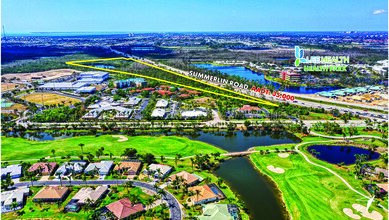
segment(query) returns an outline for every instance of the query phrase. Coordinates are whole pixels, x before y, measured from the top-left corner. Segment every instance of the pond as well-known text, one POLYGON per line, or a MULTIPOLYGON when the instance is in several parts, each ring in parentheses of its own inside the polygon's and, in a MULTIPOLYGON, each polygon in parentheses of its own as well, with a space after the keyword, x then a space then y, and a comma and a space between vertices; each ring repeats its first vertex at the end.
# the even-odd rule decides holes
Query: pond
POLYGON ((335 164, 344 162, 346 164, 344 165, 349 165, 354 164, 356 159, 354 155, 359 154, 363 154, 368 155, 368 157, 367 161, 374 160, 378 159, 380 155, 379 153, 373 152, 366 149, 350 146, 327 145, 312 145, 314 146, 309 146, 307 149, 312 155, 317 157, 318 159, 323 160, 330 163, 335 164), (313 150, 317 151, 315 152, 320 152, 320 154, 316 155, 311 152, 313 150))
MULTIPOLYGON (((225 73, 229 75, 233 75, 248 79, 249 80, 257 80, 261 84, 273 84, 273 85, 277 90, 281 87, 279 83, 266 80, 263 73, 253 71, 244 67, 238 66, 221 66, 210 64, 191 64, 197 67, 213 70, 217 70, 223 73, 225 73)), ((318 92, 335 90, 340 88, 342 87, 308 87, 300 86, 302 87, 288 86, 290 87, 286 87, 283 91, 287 92, 303 94, 313 94, 318 92)))

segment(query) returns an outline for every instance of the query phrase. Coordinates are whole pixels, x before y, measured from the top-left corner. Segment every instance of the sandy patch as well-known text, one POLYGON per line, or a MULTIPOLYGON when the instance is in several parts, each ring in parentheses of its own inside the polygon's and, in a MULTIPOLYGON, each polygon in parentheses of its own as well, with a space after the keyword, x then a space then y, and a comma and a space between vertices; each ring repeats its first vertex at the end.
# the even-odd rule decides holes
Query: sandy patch
POLYGON ((20 79, 22 81, 33 81, 41 79, 44 80, 51 80, 72 75, 73 73, 77 73, 81 71, 70 69, 54 69, 56 70, 51 70, 40 72, 30 73, 26 73, 8 74, 2 75, 2 77, 8 80, 9 80, 15 77, 20 79))
POLYGON ((42 176, 39 181, 49 181, 49 177, 51 176, 42 176))
POLYGON ((116 137, 121 138, 117 141, 121 142, 126 141, 129 139, 127 137, 120 135, 114 135, 111 137, 116 137))
POLYGON ((344 208, 343 211, 345 214, 351 218, 355 219, 359 219, 362 218, 358 215, 353 213, 353 210, 349 208, 344 208))
POLYGON ((289 156, 289 154, 287 153, 279 153, 278 156, 282 158, 290 157, 289 156))
POLYGON ((370 213, 366 211, 366 206, 365 206, 358 204, 353 204, 352 207, 359 212, 360 212, 360 214, 364 217, 375 220, 382 220, 383 218, 383 217, 379 212, 375 211, 370 212, 370 213))
POLYGON ((273 172, 278 173, 283 173, 286 171, 284 169, 280 168, 277 167, 276 169, 273 165, 269 165, 268 167, 267 165, 267 169, 268 169, 273 172))

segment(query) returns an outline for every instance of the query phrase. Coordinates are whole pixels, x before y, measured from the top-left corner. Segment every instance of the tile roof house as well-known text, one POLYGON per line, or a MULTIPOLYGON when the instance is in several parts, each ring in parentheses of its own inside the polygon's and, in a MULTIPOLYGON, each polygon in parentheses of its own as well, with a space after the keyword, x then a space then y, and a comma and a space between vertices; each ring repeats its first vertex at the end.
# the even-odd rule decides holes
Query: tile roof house
POLYGON ((106 194, 108 190, 108 186, 98 186, 94 191, 91 187, 85 188, 81 188, 72 198, 70 202, 66 205, 65 209, 69 211, 77 212, 81 207, 81 206, 87 204, 88 200, 92 200, 94 202, 91 204, 94 204, 106 194))
POLYGON ((22 166, 18 164, 14 165, 10 165, 6 167, 2 167, 1 170, 1 178, 4 178, 9 174, 12 179, 18 178, 21 177, 22 170, 22 166))
POLYGON ((36 201, 40 199, 47 202, 52 202, 60 200, 63 201, 67 195, 69 191, 67 187, 55 186, 49 186, 43 188, 33 197, 33 201, 36 201))
POLYGON ((48 162, 46 163, 36 163, 31 166, 28 171, 29 172, 42 173, 42 175, 52 175, 54 170, 56 169, 57 165, 57 163, 55 162, 48 162))
POLYGON ((202 206, 203 215, 199 216, 196 216, 197 219, 202 220, 235 220, 240 219, 239 215, 239 211, 238 207, 234 204, 208 204, 202 206))
POLYGON ((57 170, 56 173, 57 175, 60 171, 62 174, 63 175, 65 175, 69 173, 73 170, 76 174, 81 173, 84 168, 84 166, 88 163, 85 161, 79 161, 75 162, 67 162, 63 163, 57 170))
POLYGON ((116 171, 118 171, 124 175, 137 175, 141 167, 142 163, 141 161, 137 160, 123 160, 117 164, 114 169, 116 171))
POLYGON ((197 177, 191 174, 186 171, 181 171, 178 173, 174 174, 170 176, 172 182, 176 177, 181 177, 183 178, 185 183, 189 185, 194 185, 198 183, 200 179, 197 177))
POLYGON ((132 215, 136 214, 136 213, 144 211, 144 208, 142 204, 141 203, 133 204, 131 202, 128 198, 125 198, 110 204, 105 207, 110 210, 118 219, 123 219, 132 215))
POLYGON ((223 192, 214 184, 210 184, 206 185, 207 184, 203 185, 195 186, 188 188, 189 191, 195 192, 194 193, 198 190, 199 190, 199 194, 197 196, 196 194, 190 197, 190 203, 195 205, 205 203, 219 200, 225 198, 225 196, 223 192))
POLYGON ((25 197, 29 195, 31 193, 30 192, 29 188, 22 188, 24 189, 20 189, 9 191, 7 191, 1 192, 1 213, 7 213, 5 212, 15 211, 11 208, 11 204, 14 202, 18 203, 19 205, 19 209, 23 207, 25 197))
MULTIPOLYGON (((166 165, 160 164, 151 164, 147 167, 149 167, 150 173, 149 175, 154 175, 152 176, 156 179, 159 179, 160 176, 162 180, 166 175, 170 173, 171 169, 171 167, 166 165), (160 171, 160 173, 158 173, 158 168, 160 171)), ((145 169, 143 171, 147 176, 148 172, 146 169, 145 169)))
POLYGON ((99 175, 107 175, 111 169, 113 165, 114 162, 112 161, 102 161, 100 162, 90 163, 85 170, 85 173, 87 173, 95 169, 98 171, 99 175))

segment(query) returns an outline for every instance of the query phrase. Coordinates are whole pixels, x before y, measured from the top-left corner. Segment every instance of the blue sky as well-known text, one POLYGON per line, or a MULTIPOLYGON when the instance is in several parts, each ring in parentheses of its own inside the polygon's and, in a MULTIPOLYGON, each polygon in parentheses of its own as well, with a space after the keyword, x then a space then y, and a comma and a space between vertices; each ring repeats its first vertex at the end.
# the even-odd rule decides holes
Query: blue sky
POLYGON ((1 5, 1 21, 8 33, 49 32, 116 32, 120 31, 131 32, 170 32, 175 31, 179 32, 192 31, 346 31, 350 30, 363 31, 388 31, 388 0, 326 0, 322 1, 308 0, 278 0, 274 1, 254 0, 171 0, 103 0, 2 0, 1 5))

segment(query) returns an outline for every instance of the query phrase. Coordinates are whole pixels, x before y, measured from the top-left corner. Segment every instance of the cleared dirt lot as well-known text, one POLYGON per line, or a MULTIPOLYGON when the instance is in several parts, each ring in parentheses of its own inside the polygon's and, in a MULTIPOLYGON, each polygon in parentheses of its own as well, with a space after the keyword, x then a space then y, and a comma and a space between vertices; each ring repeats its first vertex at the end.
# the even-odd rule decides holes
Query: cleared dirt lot
POLYGON ((81 101, 77 99, 71 98, 64 96, 56 94, 50 93, 33 93, 35 94, 31 94, 21 97, 21 99, 43 105, 62 104, 62 101, 65 101, 64 105, 70 105, 70 100, 72 105, 73 104, 74 104, 81 101), (42 100, 42 95, 43 97, 43 103, 42 100))
POLYGON ((1 91, 11 91, 17 88, 19 88, 19 89, 24 87, 24 85, 22 84, 6 83, 1 83, 1 91), (19 87, 16 87, 17 86, 19 87))
POLYGON ((57 70, 52 70, 40 72, 30 73, 26 73, 8 74, 2 75, 2 77, 8 80, 14 78, 14 77, 18 78, 22 81, 33 81, 41 79, 44 80, 50 80, 66 76, 70 76, 74 73, 78 73, 82 71, 80 71, 75 70, 71 69, 55 69, 57 70), (34 79, 31 78, 35 77, 34 78, 34 79))

